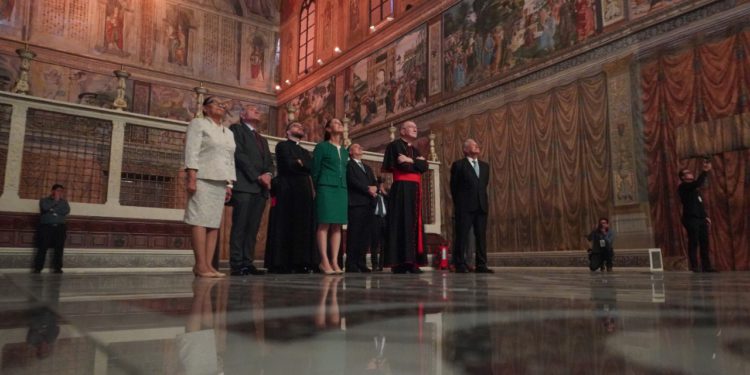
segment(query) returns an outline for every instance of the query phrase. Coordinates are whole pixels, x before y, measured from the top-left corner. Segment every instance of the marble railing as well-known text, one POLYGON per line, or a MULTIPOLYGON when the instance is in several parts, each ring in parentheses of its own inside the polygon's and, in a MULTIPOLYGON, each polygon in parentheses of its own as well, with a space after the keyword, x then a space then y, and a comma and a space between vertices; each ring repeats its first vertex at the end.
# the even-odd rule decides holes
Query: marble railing
MULTIPOLYGON (((185 200, 182 150, 184 142, 185 122, 4 92, 0 93, 0 214, 38 214, 38 199, 47 195, 52 183, 64 183, 73 216, 97 218, 182 221, 185 200)), ((439 163, 430 161, 430 169, 424 185, 423 203, 427 233, 439 234, 441 225, 439 173, 439 163)), ((365 152, 364 159, 378 173, 383 154, 365 152)), ((281 139, 267 136, 272 151, 281 139)), ((303 143, 304 148, 312 150, 315 144, 303 143)))

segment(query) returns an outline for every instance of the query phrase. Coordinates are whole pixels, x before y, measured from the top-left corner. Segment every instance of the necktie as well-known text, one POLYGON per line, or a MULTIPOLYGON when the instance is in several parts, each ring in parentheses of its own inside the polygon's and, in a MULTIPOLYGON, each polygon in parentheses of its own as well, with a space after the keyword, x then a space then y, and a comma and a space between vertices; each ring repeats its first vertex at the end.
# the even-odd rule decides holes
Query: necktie
POLYGON ((265 159, 264 147, 263 146, 262 137, 255 129, 251 129, 251 132, 255 139, 259 152, 261 156, 261 159, 265 159))
POLYGON ((361 161, 360 160, 356 160, 356 164, 359 166, 362 171, 366 173, 366 171, 361 161))
POLYGON ((478 161, 476 160, 472 160, 472 165, 474 170, 477 177, 479 177, 479 168, 478 161))

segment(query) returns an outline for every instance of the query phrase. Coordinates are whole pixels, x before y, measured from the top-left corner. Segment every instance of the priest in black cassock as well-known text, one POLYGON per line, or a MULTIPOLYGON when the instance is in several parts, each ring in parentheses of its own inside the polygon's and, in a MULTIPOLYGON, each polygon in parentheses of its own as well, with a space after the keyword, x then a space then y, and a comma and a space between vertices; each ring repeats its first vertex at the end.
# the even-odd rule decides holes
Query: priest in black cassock
POLYGON ((390 197, 388 206, 387 235, 385 246, 385 264, 391 266, 393 273, 422 273, 418 266, 426 263, 427 258, 423 226, 421 200, 422 189, 421 175, 428 170, 428 164, 425 159, 413 145, 418 133, 417 125, 411 121, 406 121, 399 128, 400 138, 390 143, 386 148, 382 166, 383 170, 393 174, 393 182, 390 192, 390 197))
POLYGON ((315 247, 313 195, 311 172, 312 159, 310 153, 299 145, 299 141, 304 137, 304 128, 300 123, 294 122, 287 126, 287 140, 277 144, 275 151, 278 175, 272 183, 272 206, 270 211, 265 259, 265 266, 270 273, 307 273, 315 270, 318 263, 315 247))

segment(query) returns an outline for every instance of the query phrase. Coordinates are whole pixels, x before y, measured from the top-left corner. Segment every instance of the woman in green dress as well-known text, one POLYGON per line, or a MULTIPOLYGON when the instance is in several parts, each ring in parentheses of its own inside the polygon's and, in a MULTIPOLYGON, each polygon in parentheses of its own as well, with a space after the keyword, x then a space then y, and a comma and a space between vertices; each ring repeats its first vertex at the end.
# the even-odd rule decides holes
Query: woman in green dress
POLYGON ((320 270, 326 274, 343 273, 337 262, 341 239, 342 225, 347 223, 347 211, 348 199, 346 179, 346 168, 348 161, 348 151, 342 146, 343 140, 343 125, 340 120, 334 118, 328 121, 325 126, 325 140, 317 144, 313 152, 312 178, 315 188, 315 206, 318 225, 316 236, 321 259, 319 266, 320 270), (328 245, 330 239, 330 258, 328 252, 328 245))

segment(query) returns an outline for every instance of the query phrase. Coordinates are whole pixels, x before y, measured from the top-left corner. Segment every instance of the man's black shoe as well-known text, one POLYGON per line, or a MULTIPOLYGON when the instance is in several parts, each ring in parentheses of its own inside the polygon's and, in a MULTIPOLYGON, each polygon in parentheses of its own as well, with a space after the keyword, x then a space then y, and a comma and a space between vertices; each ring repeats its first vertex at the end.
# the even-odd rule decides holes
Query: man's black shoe
POLYGON ((391 272, 395 274, 404 274, 407 272, 407 268, 403 265, 396 265, 392 267, 391 268, 391 272))
POLYGON ((425 272, 418 267, 419 266, 414 265, 410 267, 407 270, 408 273, 419 274, 423 273, 425 272))
POLYGON ((361 267, 359 268, 360 272, 366 273, 370 273, 373 271, 369 268, 365 267, 361 267))
POLYGON ((246 268, 240 268, 238 269, 232 269, 230 273, 231 276, 244 276, 248 274, 246 268))
POLYGON ((494 271, 493 270, 486 267, 478 267, 475 269, 475 273, 494 273, 494 271))
POLYGON ((61 269, 56 269, 52 271, 52 273, 57 274, 62 274, 63 272, 63 270, 61 269))
POLYGON ((711 268, 703 270, 703 272, 708 273, 718 273, 719 271, 715 269, 711 268))
POLYGON ((469 269, 465 266, 456 266, 455 269, 455 273, 469 273, 469 269))
POLYGON ((41 270, 37 269, 33 269, 32 272, 34 274, 40 274, 41 272, 41 270))
POLYGON ((245 268, 245 275, 262 275, 266 274, 266 271, 265 270, 261 270, 252 265, 250 266, 245 268))

